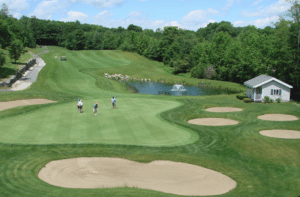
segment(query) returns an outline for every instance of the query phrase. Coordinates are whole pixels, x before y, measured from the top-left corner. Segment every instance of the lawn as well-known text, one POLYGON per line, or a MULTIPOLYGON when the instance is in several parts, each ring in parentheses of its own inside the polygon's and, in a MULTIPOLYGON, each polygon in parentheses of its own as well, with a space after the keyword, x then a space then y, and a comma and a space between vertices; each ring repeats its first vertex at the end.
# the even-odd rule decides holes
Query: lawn
POLYGON ((71 51, 57 47, 48 47, 50 52, 40 55, 47 64, 40 73, 37 81, 28 90, 16 92, 0 92, 0 101, 34 98, 45 98, 59 102, 43 105, 18 107, 0 112, 0 196, 138 196, 178 196, 155 191, 127 187, 100 189, 70 189, 53 186, 41 181, 36 175, 49 161, 79 157, 117 157, 145 163, 156 160, 169 160, 197 165, 223 173, 237 182, 237 188, 221 196, 237 197, 270 196, 300 196, 300 140, 291 140, 272 138, 260 135, 258 131, 268 129, 284 129, 299 130, 300 120, 288 122, 278 122, 259 120, 257 116, 268 113, 277 113, 290 114, 300 118, 300 107, 292 103, 274 103, 270 104, 254 103, 247 104, 235 98, 235 95, 225 95, 185 97, 144 95, 129 93, 124 85, 104 77, 104 73, 119 73, 144 78, 174 82, 179 81, 193 84, 211 82, 212 86, 240 90, 244 90, 243 86, 234 83, 193 79, 183 76, 175 76, 166 71, 161 64, 132 53, 117 51, 71 51), (238 125, 216 127, 192 125, 187 123, 189 119, 211 117, 228 118, 239 121, 238 125), (226 107, 240 107, 244 111, 228 113, 213 113, 203 110, 210 107, 226 107), (80 114, 76 108, 77 98, 83 99, 84 113, 80 114), (117 110, 110 109, 110 97, 117 95, 117 110), (92 105, 99 101, 99 116, 93 116, 92 105), (68 61, 61 61, 54 56, 66 56, 68 61))

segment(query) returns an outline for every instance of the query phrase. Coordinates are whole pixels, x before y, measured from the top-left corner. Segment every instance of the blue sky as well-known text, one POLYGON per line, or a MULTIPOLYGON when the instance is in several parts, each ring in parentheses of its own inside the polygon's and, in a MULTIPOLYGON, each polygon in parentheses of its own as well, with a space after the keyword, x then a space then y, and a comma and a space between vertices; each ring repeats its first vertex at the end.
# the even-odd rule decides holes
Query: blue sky
POLYGON ((96 24, 111 28, 112 27, 116 28, 120 26, 126 28, 131 24, 140 26, 144 29, 153 29, 162 28, 165 26, 178 26, 181 28, 195 31, 201 27, 205 27, 211 22, 229 21, 236 27, 241 26, 253 25, 259 28, 263 28, 267 26, 273 26, 272 23, 278 21, 280 15, 283 17, 292 5, 283 0, 0 0, 1 6, 4 2, 8 7, 10 12, 15 18, 19 18, 24 15, 29 17, 34 15, 40 19, 67 21, 74 21, 78 20, 82 23, 96 24))

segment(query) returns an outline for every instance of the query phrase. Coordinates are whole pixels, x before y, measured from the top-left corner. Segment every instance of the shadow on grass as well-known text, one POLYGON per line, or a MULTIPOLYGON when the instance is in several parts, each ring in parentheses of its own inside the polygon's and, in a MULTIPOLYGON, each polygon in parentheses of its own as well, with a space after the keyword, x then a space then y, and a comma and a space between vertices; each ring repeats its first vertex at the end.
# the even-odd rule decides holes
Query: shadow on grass
POLYGON ((10 62, 15 65, 20 64, 21 65, 25 65, 27 63, 22 62, 18 62, 14 63, 16 62, 10 62))
POLYGON ((14 75, 16 71, 16 70, 9 68, 1 68, 0 66, 0 79, 3 78, 7 78, 11 75, 14 75))

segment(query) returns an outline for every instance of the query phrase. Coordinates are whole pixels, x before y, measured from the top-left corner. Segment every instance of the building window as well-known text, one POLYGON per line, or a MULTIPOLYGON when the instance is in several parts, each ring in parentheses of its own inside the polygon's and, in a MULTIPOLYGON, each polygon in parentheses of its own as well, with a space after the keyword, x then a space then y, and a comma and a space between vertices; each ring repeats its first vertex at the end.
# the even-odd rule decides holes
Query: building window
POLYGON ((281 89, 271 89, 271 95, 281 95, 281 89))

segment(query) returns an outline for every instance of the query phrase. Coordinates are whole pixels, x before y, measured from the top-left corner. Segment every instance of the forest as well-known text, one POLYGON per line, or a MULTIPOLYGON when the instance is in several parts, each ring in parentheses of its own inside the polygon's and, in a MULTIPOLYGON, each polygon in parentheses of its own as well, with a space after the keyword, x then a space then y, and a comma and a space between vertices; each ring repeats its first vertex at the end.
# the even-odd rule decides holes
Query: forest
MULTIPOLYGON (((21 52, 24 47, 34 48, 38 45, 53 45, 62 47, 72 50, 120 50, 134 52, 153 60, 163 62, 165 66, 172 67, 174 74, 189 73, 191 77, 197 78, 235 82, 240 84, 259 75, 264 74, 275 77, 293 86, 291 93, 291 98, 300 101, 300 69, 299 65, 300 11, 300 5, 298 1, 294 1, 286 16, 290 19, 281 15, 273 27, 268 26, 263 29, 250 25, 245 27, 235 27, 229 22, 225 21, 210 23, 206 27, 193 31, 179 28, 175 26, 170 26, 154 30, 140 27, 132 24, 127 27, 109 28, 100 25, 82 24, 78 21, 74 22, 64 22, 38 19, 34 16, 28 17, 23 15, 19 20, 9 14, 8 8, 4 3, 0 12, 0 48, 9 50, 16 49, 21 52)), ((0 51, 0 66, 5 63, 5 55, 0 51)))

